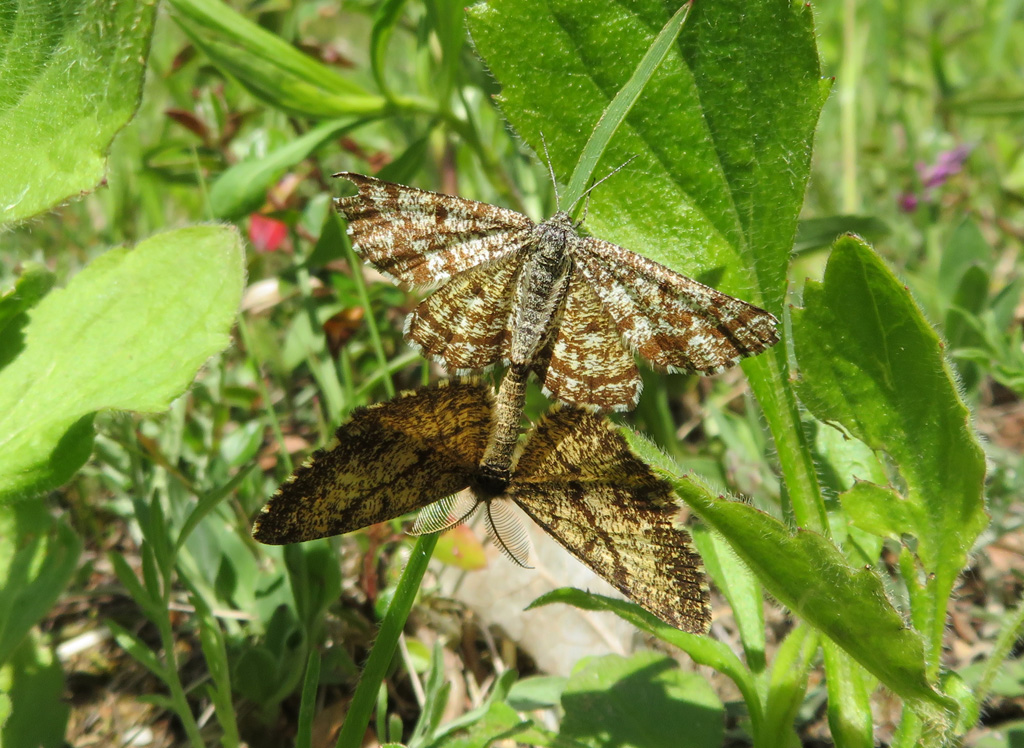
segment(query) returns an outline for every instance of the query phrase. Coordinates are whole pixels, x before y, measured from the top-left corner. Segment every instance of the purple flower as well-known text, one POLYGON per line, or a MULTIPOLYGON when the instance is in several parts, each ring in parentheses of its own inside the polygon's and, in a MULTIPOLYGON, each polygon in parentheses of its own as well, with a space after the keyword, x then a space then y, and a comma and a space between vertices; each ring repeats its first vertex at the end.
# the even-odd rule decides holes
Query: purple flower
POLYGON ((915 166, 922 185, 921 193, 903 192, 898 199, 898 204, 901 211, 910 213, 916 210, 921 202, 930 200, 932 189, 939 187, 962 170, 963 165, 973 149, 973 145, 961 145, 949 150, 941 151, 932 166, 919 161, 915 166))
POLYGON ((960 172, 965 161, 973 149, 972 145, 960 145, 953 149, 940 152, 934 165, 930 167, 920 162, 915 166, 923 185, 926 189, 941 186, 951 177, 960 172))

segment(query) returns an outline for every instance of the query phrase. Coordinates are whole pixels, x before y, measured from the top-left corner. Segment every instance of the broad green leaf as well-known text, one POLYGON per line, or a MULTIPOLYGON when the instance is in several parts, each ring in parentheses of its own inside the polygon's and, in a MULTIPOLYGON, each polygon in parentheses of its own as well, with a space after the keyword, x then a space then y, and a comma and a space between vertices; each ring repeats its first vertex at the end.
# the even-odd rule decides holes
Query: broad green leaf
MULTIPOLYGON (((810 6, 788 0, 695 2, 677 41, 647 83, 594 172, 598 176, 635 159, 593 194, 586 225, 593 234, 781 315, 789 260, 808 175, 813 132, 831 83, 821 78, 810 6)), ((683 4, 652 0, 596 4, 575 0, 490 0, 467 10, 471 36, 502 89, 498 99, 509 122, 539 154, 544 133, 556 177, 566 180, 604 111, 632 76, 671 16, 683 4)), ((785 345, 743 363, 773 434, 794 514, 803 525, 825 529, 827 519, 810 452, 800 427, 800 413, 788 379, 785 345)))
MULTIPOLYGON (((968 552, 987 520, 983 505, 984 456, 970 422, 970 412, 961 400, 940 339, 919 310, 907 289, 863 241, 848 236, 835 244, 822 282, 807 282, 804 292, 804 309, 794 309, 792 331, 801 377, 798 392, 810 411, 821 420, 838 423, 874 450, 886 452, 895 464, 904 483, 906 507, 893 503, 893 525, 918 537, 917 552, 927 573, 935 575, 929 581, 933 608, 924 632, 933 648, 939 646, 945 624, 945 605, 957 575, 965 564, 968 552)), ((877 493, 871 494, 874 508, 880 508, 877 493)))
POLYGON ((674 660, 654 652, 640 652, 628 658, 613 654, 587 660, 572 674, 562 695, 563 716, 559 736, 587 746, 616 746, 620 748, 702 748, 721 744, 724 724, 724 709, 716 694, 699 674, 683 672, 674 660))
POLYGON ((690 2, 680 7, 660 31, 650 45, 631 76, 617 92, 601 115, 580 155, 564 196, 567 207, 575 217, 582 206, 577 204, 585 193, 588 183, 592 181, 594 170, 615 134, 646 87, 652 76, 668 53, 673 48, 692 7, 690 2))
POLYGON ((31 629, 47 612, 63 592, 75 572, 82 546, 80 538, 69 526, 53 519, 43 505, 36 503, 25 503, 12 506, 0 506, 0 612, 0 665, 4 665, 23 642, 31 629))
POLYGON ((902 534, 914 532, 924 519, 923 514, 918 507, 906 501, 894 490, 888 486, 882 486, 864 481, 858 481, 852 488, 839 496, 842 506, 852 525, 880 537, 901 540, 902 534))
POLYGON ((106 157, 115 134, 131 119, 138 106, 156 3, 147 0, 101 3, 72 0, 58 5, 40 0, 22 0, 4 5, 0 53, 0 225, 29 218, 79 194, 92 190, 104 177, 106 157))
POLYGON ((62 484, 78 469, 92 451, 92 415, 105 409, 159 412, 186 390, 202 363, 226 346, 244 283, 244 258, 238 232, 223 226, 198 226, 156 235, 133 250, 113 249, 92 262, 62 290, 53 291, 29 312, 30 321, 24 329, 24 349, 0 374, 0 452, 5 456, 0 468, 0 498, 8 500, 62 484))
MULTIPOLYGON (((716 286, 779 310, 785 287, 785 273, 807 176, 812 133, 829 86, 821 82, 810 8, 783 0, 755 3, 727 0, 695 4, 678 40, 653 75, 600 162, 608 171, 635 156, 636 160, 594 193, 587 223, 594 233, 684 272, 713 281, 716 286)), ((556 175, 567 179, 605 108, 628 81, 679 3, 669 9, 659 0, 584 5, 578 0, 491 0, 468 9, 469 27, 477 48, 502 87, 502 112, 538 154, 544 133, 556 175)))
POLYGON ((233 77, 255 97, 274 109, 302 117, 332 119, 350 116, 382 115, 385 109, 385 100, 342 77, 330 68, 300 51, 218 0, 171 0, 173 16, 180 26, 217 67, 233 77))
POLYGON ((562 676, 531 676, 517 681, 512 687, 508 695, 508 703, 518 711, 532 711, 538 709, 548 708, 558 705, 562 694, 565 689, 568 679, 562 676))
POLYGON ((680 476, 672 463, 650 442, 627 429, 620 430, 637 452, 670 480, 677 494, 699 518, 728 541, 733 551, 742 559, 775 598, 836 643, 888 687, 935 720, 945 719, 943 713, 954 705, 930 686, 926 677, 923 643, 919 634, 907 625, 888 599, 878 574, 872 569, 852 566, 831 541, 812 531, 791 528, 748 504, 732 501, 713 492, 693 475, 680 476))

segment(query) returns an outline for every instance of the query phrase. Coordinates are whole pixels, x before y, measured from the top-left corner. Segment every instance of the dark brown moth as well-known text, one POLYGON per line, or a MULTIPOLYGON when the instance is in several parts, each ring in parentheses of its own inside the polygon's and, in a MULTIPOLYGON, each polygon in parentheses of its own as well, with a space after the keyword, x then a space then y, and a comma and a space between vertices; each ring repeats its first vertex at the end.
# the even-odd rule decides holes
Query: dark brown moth
POLYGON ((525 552, 515 526, 506 527, 514 503, 572 554, 638 604, 674 627, 694 633, 706 633, 710 620, 708 590, 701 561, 685 529, 675 526, 678 512, 670 487, 633 453, 623 438, 603 417, 573 407, 554 408, 532 429, 513 457, 509 481, 496 483, 481 473, 480 466, 492 429, 494 398, 490 388, 475 382, 456 382, 403 394, 394 400, 358 410, 338 431, 332 444, 317 452, 285 482, 262 510, 252 530, 255 540, 271 544, 298 542, 345 533, 436 504, 419 529, 442 529, 457 523, 478 507, 485 511, 489 530, 512 559, 525 552))
POLYGON ((425 191, 345 171, 336 175, 356 184, 359 194, 335 201, 348 223, 348 232, 357 253, 403 287, 436 289, 406 320, 405 335, 422 352, 458 374, 506 362, 516 378, 525 381, 530 369, 537 374, 548 394, 561 401, 594 410, 628 410, 636 406, 642 385, 633 355, 634 351, 660 369, 714 374, 777 343, 776 317, 757 307, 717 291, 614 244, 577 234, 579 225, 563 210, 539 225, 518 212, 462 198, 425 191))

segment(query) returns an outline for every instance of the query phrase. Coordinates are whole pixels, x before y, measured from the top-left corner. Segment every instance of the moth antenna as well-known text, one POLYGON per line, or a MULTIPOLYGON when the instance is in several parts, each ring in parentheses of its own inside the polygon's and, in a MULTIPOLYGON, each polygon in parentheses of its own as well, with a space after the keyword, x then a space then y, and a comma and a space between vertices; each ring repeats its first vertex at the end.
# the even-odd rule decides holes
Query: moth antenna
POLYGON ((590 197, 590 189, 583 196, 585 199, 583 213, 577 225, 581 225, 585 222, 587 214, 589 209, 590 197))
POLYGON ((550 158, 546 142, 542 132, 540 132, 545 158, 547 164, 555 195, 556 201, 556 210, 560 209, 560 197, 558 192, 557 183, 550 158))
MULTIPOLYGON (((630 163, 638 157, 634 155, 628 159, 605 176, 591 186, 568 208, 566 212, 571 213, 580 200, 586 198, 588 201, 586 205, 589 206, 589 197, 592 191, 609 179, 624 168, 630 163)), ((584 208, 584 215, 585 215, 587 207, 584 208)))

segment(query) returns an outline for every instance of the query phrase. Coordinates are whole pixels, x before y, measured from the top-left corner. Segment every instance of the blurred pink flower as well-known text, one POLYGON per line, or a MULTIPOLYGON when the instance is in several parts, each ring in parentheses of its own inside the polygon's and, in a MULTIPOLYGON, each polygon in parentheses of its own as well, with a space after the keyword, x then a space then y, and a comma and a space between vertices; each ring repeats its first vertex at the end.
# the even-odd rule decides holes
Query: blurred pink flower
POLYGON ((287 236, 287 225, 280 221, 258 214, 251 214, 249 224, 249 238, 256 250, 260 252, 272 252, 278 250, 282 245, 287 236))

